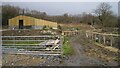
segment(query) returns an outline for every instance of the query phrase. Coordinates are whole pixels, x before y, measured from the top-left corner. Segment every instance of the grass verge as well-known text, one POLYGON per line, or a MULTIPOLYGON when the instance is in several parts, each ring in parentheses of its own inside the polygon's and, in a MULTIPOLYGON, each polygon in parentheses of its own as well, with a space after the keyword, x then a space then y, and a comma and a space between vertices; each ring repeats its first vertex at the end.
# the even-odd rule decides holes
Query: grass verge
POLYGON ((63 55, 73 55, 74 54, 74 50, 73 47, 70 42, 70 37, 64 37, 63 46, 63 55))

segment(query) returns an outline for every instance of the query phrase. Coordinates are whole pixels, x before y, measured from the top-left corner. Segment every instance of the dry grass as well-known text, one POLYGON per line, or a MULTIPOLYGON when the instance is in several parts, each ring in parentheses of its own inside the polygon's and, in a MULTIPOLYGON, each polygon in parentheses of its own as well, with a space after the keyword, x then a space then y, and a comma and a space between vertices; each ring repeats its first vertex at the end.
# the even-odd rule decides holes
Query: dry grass
POLYGON ((75 28, 79 28, 81 30, 93 30, 94 28, 92 26, 85 24, 73 23, 69 23, 71 24, 59 24, 60 26, 64 28, 69 29, 74 27, 75 28))
POLYGON ((115 52, 117 53, 119 49, 109 46, 96 43, 95 44, 97 45, 110 51, 115 52))

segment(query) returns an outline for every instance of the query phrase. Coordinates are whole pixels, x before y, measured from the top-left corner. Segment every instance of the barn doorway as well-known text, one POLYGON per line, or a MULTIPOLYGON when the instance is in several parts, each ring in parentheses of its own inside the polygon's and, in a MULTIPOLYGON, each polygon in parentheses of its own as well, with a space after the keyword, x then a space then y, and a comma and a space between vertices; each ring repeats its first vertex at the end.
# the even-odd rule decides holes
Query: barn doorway
POLYGON ((19 29, 23 29, 23 20, 19 20, 19 29))

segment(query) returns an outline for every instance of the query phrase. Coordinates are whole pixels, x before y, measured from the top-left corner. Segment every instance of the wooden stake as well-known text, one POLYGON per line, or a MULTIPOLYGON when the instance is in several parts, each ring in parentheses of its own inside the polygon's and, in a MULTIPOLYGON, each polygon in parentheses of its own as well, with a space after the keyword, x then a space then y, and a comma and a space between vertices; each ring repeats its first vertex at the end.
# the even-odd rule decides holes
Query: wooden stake
POLYGON ((110 39, 110 44, 112 47, 112 43, 113 37, 111 34, 110 39))
POLYGON ((106 39, 105 35, 103 35, 104 41, 104 46, 106 43, 106 39))
POLYGON ((98 33, 99 37, 98 40, 99 38, 99 43, 101 43, 100 40, 100 33, 99 35, 98 33))
POLYGON ((95 35, 95 43, 96 41, 96 33, 95 35))

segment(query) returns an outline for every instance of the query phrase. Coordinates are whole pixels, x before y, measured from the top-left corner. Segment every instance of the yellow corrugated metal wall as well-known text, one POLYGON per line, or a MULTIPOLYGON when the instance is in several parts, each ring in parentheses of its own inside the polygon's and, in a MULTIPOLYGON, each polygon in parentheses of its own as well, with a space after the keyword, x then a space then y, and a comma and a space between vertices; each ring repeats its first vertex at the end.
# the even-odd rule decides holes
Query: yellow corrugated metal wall
POLYGON ((9 26, 19 26, 19 20, 23 20, 23 25, 26 26, 34 26, 35 24, 35 18, 30 17, 21 15, 16 17, 15 17, 11 19, 9 19, 9 26))
POLYGON ((35 25, 38 26, 43 26, 56 27, 57 29, 57 22, 53 22, 40 19, 36 19, 35 22, 36 20, 35 25))
POLYGON ((44 26, 44 25, 57 28, 57 22, 45 21, 47 20, 37 19, 32 17, 20 15, 20 16, 15 17, 11 19, 9 19, 9 26, 19 26, 19 20, 23 20, 23 26, 44 26))

